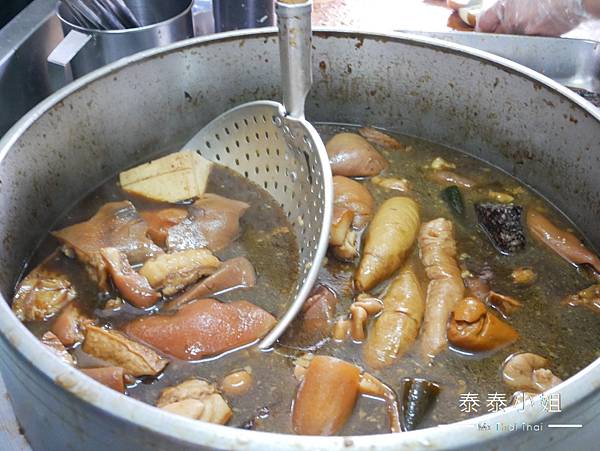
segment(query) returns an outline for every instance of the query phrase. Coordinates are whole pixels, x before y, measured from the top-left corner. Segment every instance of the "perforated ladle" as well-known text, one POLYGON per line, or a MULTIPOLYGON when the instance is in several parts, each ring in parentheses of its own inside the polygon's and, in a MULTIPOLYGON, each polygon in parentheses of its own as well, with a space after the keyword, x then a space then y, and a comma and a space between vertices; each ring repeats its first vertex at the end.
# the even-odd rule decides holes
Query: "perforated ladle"
POLYGON ((304 104, 312 83, 311 50, 312 33, 311 28, 312 1, 290 0, 279 0, 276 4, 278 21, 283 104, 268 100, 250 102, 229 110, 215 119, 200 131, 185 145, 184 149, 196 151, 206 158, 231 168, 268 191, 280 205, 289 219, 298 242, 299 254, 299 278, 292 291, 291 302, 277 324, 260 342, 258 346, 263 349, 270 347, 279 337, 300 310, 315 282, 327 249, 332 210, 333 194, 332 177, 327 154, 323 143, 315 128, 304 118, 304 104))

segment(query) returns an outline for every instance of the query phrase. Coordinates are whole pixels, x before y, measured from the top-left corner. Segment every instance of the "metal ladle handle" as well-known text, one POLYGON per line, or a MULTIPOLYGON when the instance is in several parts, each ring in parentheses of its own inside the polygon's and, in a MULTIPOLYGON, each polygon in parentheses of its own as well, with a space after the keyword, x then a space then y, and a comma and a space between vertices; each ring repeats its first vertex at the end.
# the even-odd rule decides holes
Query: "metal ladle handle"
POLYGON ((304 119, 305 100, 312 84, 312 63, 311 56, 312 34, 311 22, 312 0, 278 0, 276 4, 277 21, 278 25, 283 103, 288 115, 295 119, 304 119))

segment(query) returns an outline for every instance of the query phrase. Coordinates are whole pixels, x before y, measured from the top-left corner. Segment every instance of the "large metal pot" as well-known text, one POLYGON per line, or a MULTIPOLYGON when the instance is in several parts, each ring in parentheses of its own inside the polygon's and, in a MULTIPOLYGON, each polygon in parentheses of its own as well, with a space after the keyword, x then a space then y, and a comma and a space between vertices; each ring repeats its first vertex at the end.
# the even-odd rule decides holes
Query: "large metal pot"
MULTIPOLYGON (((507 61, 424 38, 320 30, 314 38, 314 86, 307 104, 310 120, 374 124, 455 147, 485 159, 528 182, 566 212, 597 245, 600 241, 597 219, 600 215, 600 115, 587 103, 552 81, 507 61)), ((241 32, 184 42, 122 60, 83 78, 44 101, 16 125, 0 143, 0 291, 9 300, 22 265, 57 216, 105 178, 160 149, 176 148, 209 120, 230 107, 249 100, 280 97, 276 36, 271 32, 241 32)), ((568 439, 568 449, 592 449, 594 430, 600 423, 600 360, 556 388, 562 395, 562 413, 551 415, 538 409, 491 414, 476 420, 408 433, 362 437, 302 437, 260 433, 197 422, 169 414, 109 390, 52 357, 15 317, 6 302, 0 302, 0 366, 20 423, 35 450, 125 450, 222 448, 255 449, 312 449, 357 448, 398 449, 402 447, 479 449, 509 445, 511 449, 562 447, 568 439), (496 424, 524 423, 583 423, 583 429, 546 429, 540 433, 517 431, 495 431, 496 424), (491 431, 474 425, 483 421, 492 426, 491 431)))

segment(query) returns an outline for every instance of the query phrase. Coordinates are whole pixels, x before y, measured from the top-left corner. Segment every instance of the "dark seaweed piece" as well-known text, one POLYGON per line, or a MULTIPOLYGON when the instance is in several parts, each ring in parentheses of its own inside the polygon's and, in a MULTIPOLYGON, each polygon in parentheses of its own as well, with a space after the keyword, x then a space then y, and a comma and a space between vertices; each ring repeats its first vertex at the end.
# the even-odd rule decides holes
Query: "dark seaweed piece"
POLYGON ((440 391, 440 386, 433 382, 419 378, 406 378, 401 380, 401 387, 402 393, 400 409, 400 419, 401 427, 404 432, 414 430, 422 420, 425 415, 432 405, 440 391))
POLYGON ((452 185, 442 190, 440 194, 442 199, 445 201, 454 215, 461 218, 465 216, 465 209, 463 197, 461 192, 458 186, 452 185))
POLYGON ((497 250, 504 255, 510 255, 525 248, 525 236, 521 220, 523 209, 521 206, 510 204, 502 204, 484 203, 482 204, 475 204, 475 209, 479 224, 497 250))

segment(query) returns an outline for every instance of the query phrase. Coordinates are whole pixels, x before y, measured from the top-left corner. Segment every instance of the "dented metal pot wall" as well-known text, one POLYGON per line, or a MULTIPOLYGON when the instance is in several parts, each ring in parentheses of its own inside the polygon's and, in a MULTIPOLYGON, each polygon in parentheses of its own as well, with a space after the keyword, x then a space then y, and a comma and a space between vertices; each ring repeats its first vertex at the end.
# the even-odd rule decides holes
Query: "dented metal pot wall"
MULTIPOLYGON (((564 88, 526 69, 488 55, 420 37, 375 35, 345 32, 321 31, 314 38, 314 86, 309 99, 307 116, 310 120, 374 124, 462 149, 497 165, 534 186, 568 214, 597 246, 600 242, 600 230, 596 225, 600 210, 600 125, 598 112, 564 88)), ((84 77, 41 103, 0 141, 0 293, 9 301, 22 264, 57 216, 88 191, 114 173, 165 148, 176 148, 216 115, 246 100, 279 98, 278 46, 273 32, 255 34, 242 32, 192 40, 131 57, 84 77)), ((235 429, 184 419, 120 395, 59 362, 13 316, 7 303, 0 301, 1 367, 18 419, 35 450, 134 450, 222 448, 253 449, 303 449, 368 448, 386 449, 435 447, 477 449, 510 445, 511 449, 552 449, 568 441, 570 449, 591 449, 594 428, 600 426, 600 361, 587 368, 555 389, 561 393, 563 413, 552 416, 536 410, 521 412, 514 409, 476 419, 490 423, 583 422, 583 430, 546 430, 542 433, 484 431, 467 422, 395 435, 329 438, 286 436, 235 429)))

